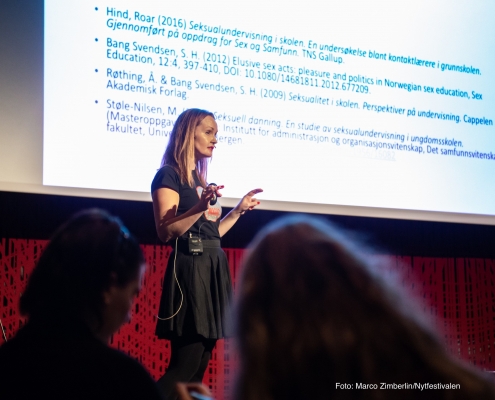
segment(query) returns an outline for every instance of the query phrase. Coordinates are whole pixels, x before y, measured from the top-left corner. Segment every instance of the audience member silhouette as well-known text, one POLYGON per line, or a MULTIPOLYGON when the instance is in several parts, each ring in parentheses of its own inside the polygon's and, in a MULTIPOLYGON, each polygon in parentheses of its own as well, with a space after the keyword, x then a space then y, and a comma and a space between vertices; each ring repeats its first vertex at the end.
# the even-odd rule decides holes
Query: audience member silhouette
POLYGON ((46 247, 30 277, 25 291, 20 300, 20 312, 28 317, 28 323, 19 330, 14 338, 0 347, 0 396, 2 400, 43 398, 48 399, 145 399, 152 400, 161 398, 153 380, 140 364, 126 355, 108 346, 108 341, 121 325, 129 320, 132 304, 141 287, 141 280, 145 267, 144 258, 138 243, 118 219, 103 211, 94 209, 79 213, 58 229, 46 247))
POLYGON ((240 364, 234 398, 238 400, 367 399, 495 399, 493 385, 473 369, 450 357, 434 335, 412 310, 411 303, 402 300, 395 290, 380 277, 379 273, 358 245, 333 226, 312 217, 293 216, 284 218, 271 224, 256 237, 243 264, 241 281, 238 287, 235 318, 240 364))

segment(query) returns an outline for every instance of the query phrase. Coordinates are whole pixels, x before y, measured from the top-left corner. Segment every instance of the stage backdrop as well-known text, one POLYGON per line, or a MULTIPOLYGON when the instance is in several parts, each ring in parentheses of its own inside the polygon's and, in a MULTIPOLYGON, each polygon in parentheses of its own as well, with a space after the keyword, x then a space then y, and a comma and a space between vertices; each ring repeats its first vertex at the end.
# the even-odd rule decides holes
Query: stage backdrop
MULTIPOLYGON (((455 356, 465 360, 483 370, 495 370, 495 259, 455 258, 438 258, 383 256, 369 255, 383 258, 384 274, 400 274, 401 278, 398 283, 402 288, 410 290, 419 300, 420 308, 433 323, 443 338, 448 349, 455 356)), ((115 334, 111 344, 139 360, 155 378, 164 374, 170 358, 170 350, 167 341, 155 339, 154 331, 164 270, 171 251, 169 247, 157 245, 142 245, 149 266, 141 293, 135 304, 132 321, 115 334)), ((11 338, 24 322, 18 312, 18 302, 31 272, 47 241, 43 240, 15 239, 2 238, 0 242, 0 315, 7 338, 11 338)), ((210 386, 217 400, 229 399, 229 393, 233 385, 236 360, 232 342, 223 339, 218 344, 206 373, 204 382, 210 386)), ((238 280, 243 249, 225 249, 229 260, 234 286, 238 280)))

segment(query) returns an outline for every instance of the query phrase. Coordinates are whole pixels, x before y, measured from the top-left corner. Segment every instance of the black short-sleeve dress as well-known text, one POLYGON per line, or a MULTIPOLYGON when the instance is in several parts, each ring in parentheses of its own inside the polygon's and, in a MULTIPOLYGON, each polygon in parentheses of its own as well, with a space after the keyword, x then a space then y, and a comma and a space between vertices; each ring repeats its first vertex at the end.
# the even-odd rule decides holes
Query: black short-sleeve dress
MULTIPOLYGON (((220 237, 218 229, 221 215, 221 208, 218 202, 210 207, 182 237, 167 243, 175 249, 169 259, 165 274, 162 290, 156 333, 159 338, 170 339, 200 335, 208 339, 219 339, 230 335, 230 329, 228 319, 232 295, 232 283, 227 258, 220 246, 220 237), (189 255, 187 241, 188 236, 201 237, 203 244, 203 255, 189 255), (173 318, 168 318, 176 313, 173 318)), ((198 203, 203 189, 193 170, 193 175, 197 186, 193 189, 187 184, 182 184, 178 174, 171 166, 164 166, 156 174, 151 187, 152 193, 159 188, 168 188, 175 191, 179 194, 179 201, 177 215, 181 215, 198 203)))

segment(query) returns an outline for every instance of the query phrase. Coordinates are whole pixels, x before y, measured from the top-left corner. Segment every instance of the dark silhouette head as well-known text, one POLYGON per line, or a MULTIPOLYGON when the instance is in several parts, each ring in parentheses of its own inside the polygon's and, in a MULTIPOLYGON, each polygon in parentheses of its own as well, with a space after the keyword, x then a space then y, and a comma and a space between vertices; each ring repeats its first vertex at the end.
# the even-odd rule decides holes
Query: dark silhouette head
MULTIPOLYGON (((448 356, 433 334, 407 309, 393 289, 379 278, 378 271, 360 249, 360 245, 349 239, 338 229, 313 217, 297 216, 282 219, 266 227, 255 239, 244 262, 236 307, 236 326, 240 357, 240 369, 236 391, 237 400, 282 399, 397 399, 397 391, 373 390, 357 390, 356 383, 368 384, 416 382, 459 383, 463 390, 421 392, 422 397, 439 399, 492 398, 493 392, 483 379, 448 356), (338 384, 352 384, 353 390, 337 389, 338 384)), ((419 395, 417 390, 400 390, 400 398, 412 399, 419 395)))
POLYGON ((96 321, 96 326, 102 326, 106 323, 105 319, 106 294, 113 288, 121 290, 132 282, 137 281, 144 262, 143 255, 138 243, 119 219, 101 210, 93 209, 78 213, 58 229, 49 242, 38 262, 28 282, 26 290, 20 301, 21 313, 37 320, 49 318, 51 320, 73 318, 92 323, 96 321))

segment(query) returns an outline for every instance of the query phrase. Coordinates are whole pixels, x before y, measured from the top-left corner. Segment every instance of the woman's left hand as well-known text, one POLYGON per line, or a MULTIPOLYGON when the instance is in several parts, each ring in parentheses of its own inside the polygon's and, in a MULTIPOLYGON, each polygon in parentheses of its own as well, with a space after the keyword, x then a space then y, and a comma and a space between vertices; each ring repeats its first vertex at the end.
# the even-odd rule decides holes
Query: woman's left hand
POLYGON ((234 211, 242 215, 243 214, 247 211, 251 210, 260 203, 254 196, 259 193, 263 192, 262 188, 258 188, 252 190, 245 195, 236 206, 234 209, 234 211))

